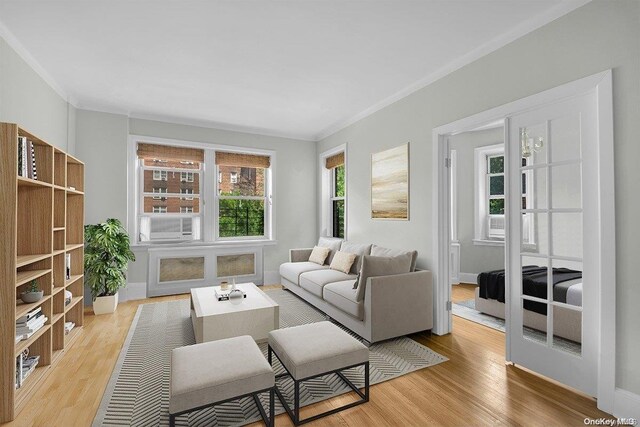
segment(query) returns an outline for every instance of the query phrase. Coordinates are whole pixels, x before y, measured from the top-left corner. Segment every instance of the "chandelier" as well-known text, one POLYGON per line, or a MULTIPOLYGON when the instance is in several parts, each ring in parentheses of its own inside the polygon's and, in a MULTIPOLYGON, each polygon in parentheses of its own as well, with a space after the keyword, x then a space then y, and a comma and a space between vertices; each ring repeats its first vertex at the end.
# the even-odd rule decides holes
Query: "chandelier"
POLYGON ((543 137, 539 137, 534 140, 534 138, 529 137, 526 127, 520 130, 521 149, 522 157, 527 158, 531 156, 534 152, 537 153, 541 151, 544 145, 543 141, 543 137))

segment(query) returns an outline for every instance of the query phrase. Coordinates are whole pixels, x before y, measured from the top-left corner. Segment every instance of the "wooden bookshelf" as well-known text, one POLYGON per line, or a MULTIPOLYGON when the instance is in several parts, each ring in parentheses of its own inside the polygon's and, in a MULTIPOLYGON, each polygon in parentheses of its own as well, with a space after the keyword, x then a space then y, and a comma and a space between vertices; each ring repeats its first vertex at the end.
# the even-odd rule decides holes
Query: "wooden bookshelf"
POLYGON ((30 397, 65 353, 73 341, 82 333, 84 288, 83 264, 84 248, 84 164, 80 161, 15 124, 0 123, 0 224, 0 315, 0 423, 11 421, 26 405, 30 397), (27 339, 15 343, 15 321, 38 306, 48 319, 44 326, 27 339), (18 176, 18 137, 26 137, 33 145, 37 175, 37 179, 18 176), (40 355, 39 364, 19 388, 15 388, 17 355, 29 348, 29 355, 40 355), (45 296, 36 303, 24 304, 19 296, 34 279, 45 296), (65 335, 64 323, 71 320, 76 326, 69 335, 65 335), (71 256, 71 278, 66 277, 66 255, 71 256), (65 304, 65 289, 73 293, 71 304, 65 304))

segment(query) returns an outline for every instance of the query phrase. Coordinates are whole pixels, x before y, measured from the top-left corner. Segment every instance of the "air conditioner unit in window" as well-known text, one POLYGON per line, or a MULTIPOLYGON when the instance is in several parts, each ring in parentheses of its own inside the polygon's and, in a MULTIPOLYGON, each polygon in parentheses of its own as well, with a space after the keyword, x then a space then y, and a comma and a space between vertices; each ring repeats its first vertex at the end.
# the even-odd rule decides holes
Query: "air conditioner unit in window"
POLYGON ((487 228, 488 232, 488 238, 505 239, 505 215, 488 215, 488 224, 487 228))
POLYGON ((192 240, 192 218, 150 218, 150 241, 159 240, 192 240))

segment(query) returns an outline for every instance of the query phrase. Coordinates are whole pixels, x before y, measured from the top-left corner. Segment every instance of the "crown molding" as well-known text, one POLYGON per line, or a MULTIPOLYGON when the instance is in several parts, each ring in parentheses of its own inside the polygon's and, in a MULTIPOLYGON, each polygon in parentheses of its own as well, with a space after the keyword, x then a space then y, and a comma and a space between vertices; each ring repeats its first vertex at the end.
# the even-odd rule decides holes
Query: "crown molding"
POLYGON ((24 60, 31 69, 57 94, 66 102, 77 108, 77 101, 74 97, 70 96, 64 88, 49 74, 31 54, 18 40, 12 32, 0 21, 0 36, 7 44, 11 48, 17 53, 20 58, 24 60))
POLYGON ((315 140, 320 141, 355 123, 412 94, 463 67, 491 53, 553 21, 588 3, 593 0, 574 0, 560 3, 543 13, 537 15, 515 27, 511 30, 483 44, 477 48, 444 66, 435 72, 419 80, 346 120, 337 122, 315 135, 315 140))

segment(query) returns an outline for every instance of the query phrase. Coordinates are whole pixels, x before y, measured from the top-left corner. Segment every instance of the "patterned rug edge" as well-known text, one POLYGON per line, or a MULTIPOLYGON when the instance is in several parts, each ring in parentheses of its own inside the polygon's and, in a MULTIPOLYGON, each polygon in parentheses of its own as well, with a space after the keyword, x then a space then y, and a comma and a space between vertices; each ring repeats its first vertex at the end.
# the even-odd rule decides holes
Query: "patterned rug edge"
MULTIPOLYGON (((179 303, 183 300, 176 300, 174 301, 150 302, 139 305, 124 342, 115 365, 111 373, 111 376, 103 394, 100 405, 92 423, 92 427, 100 427, 104 425, 109 405, 111 400, 129 348, 133 339, 140 317, 144 307, 156 304, 179 303)), ((450 359, 424 345, 406 336, 403 336, 373 344, 372 347, 397 340, 409 340, 412 345, 424 347, 441 357, 442 360, 427 366, 410 369, 404 372, 392 375, 384 379, 376 380, 371 380, 370 384, 373 385, 388 381, 405 375, 443 363, 450 359)), ((349 393, 350 389, 343 392, 327 397, 321 396, 307 400, 303 406, 307 406, 349 393)), ((243 425, 262 420, 258 415, 254 417, 247 418, 244 423, 237 425, 243 425)), ((290 294, 300 300, 314 309, 320 311, 308 303, 295 294, 290 294)), ((276 416, 286 412, 276 407, 276 416)))

